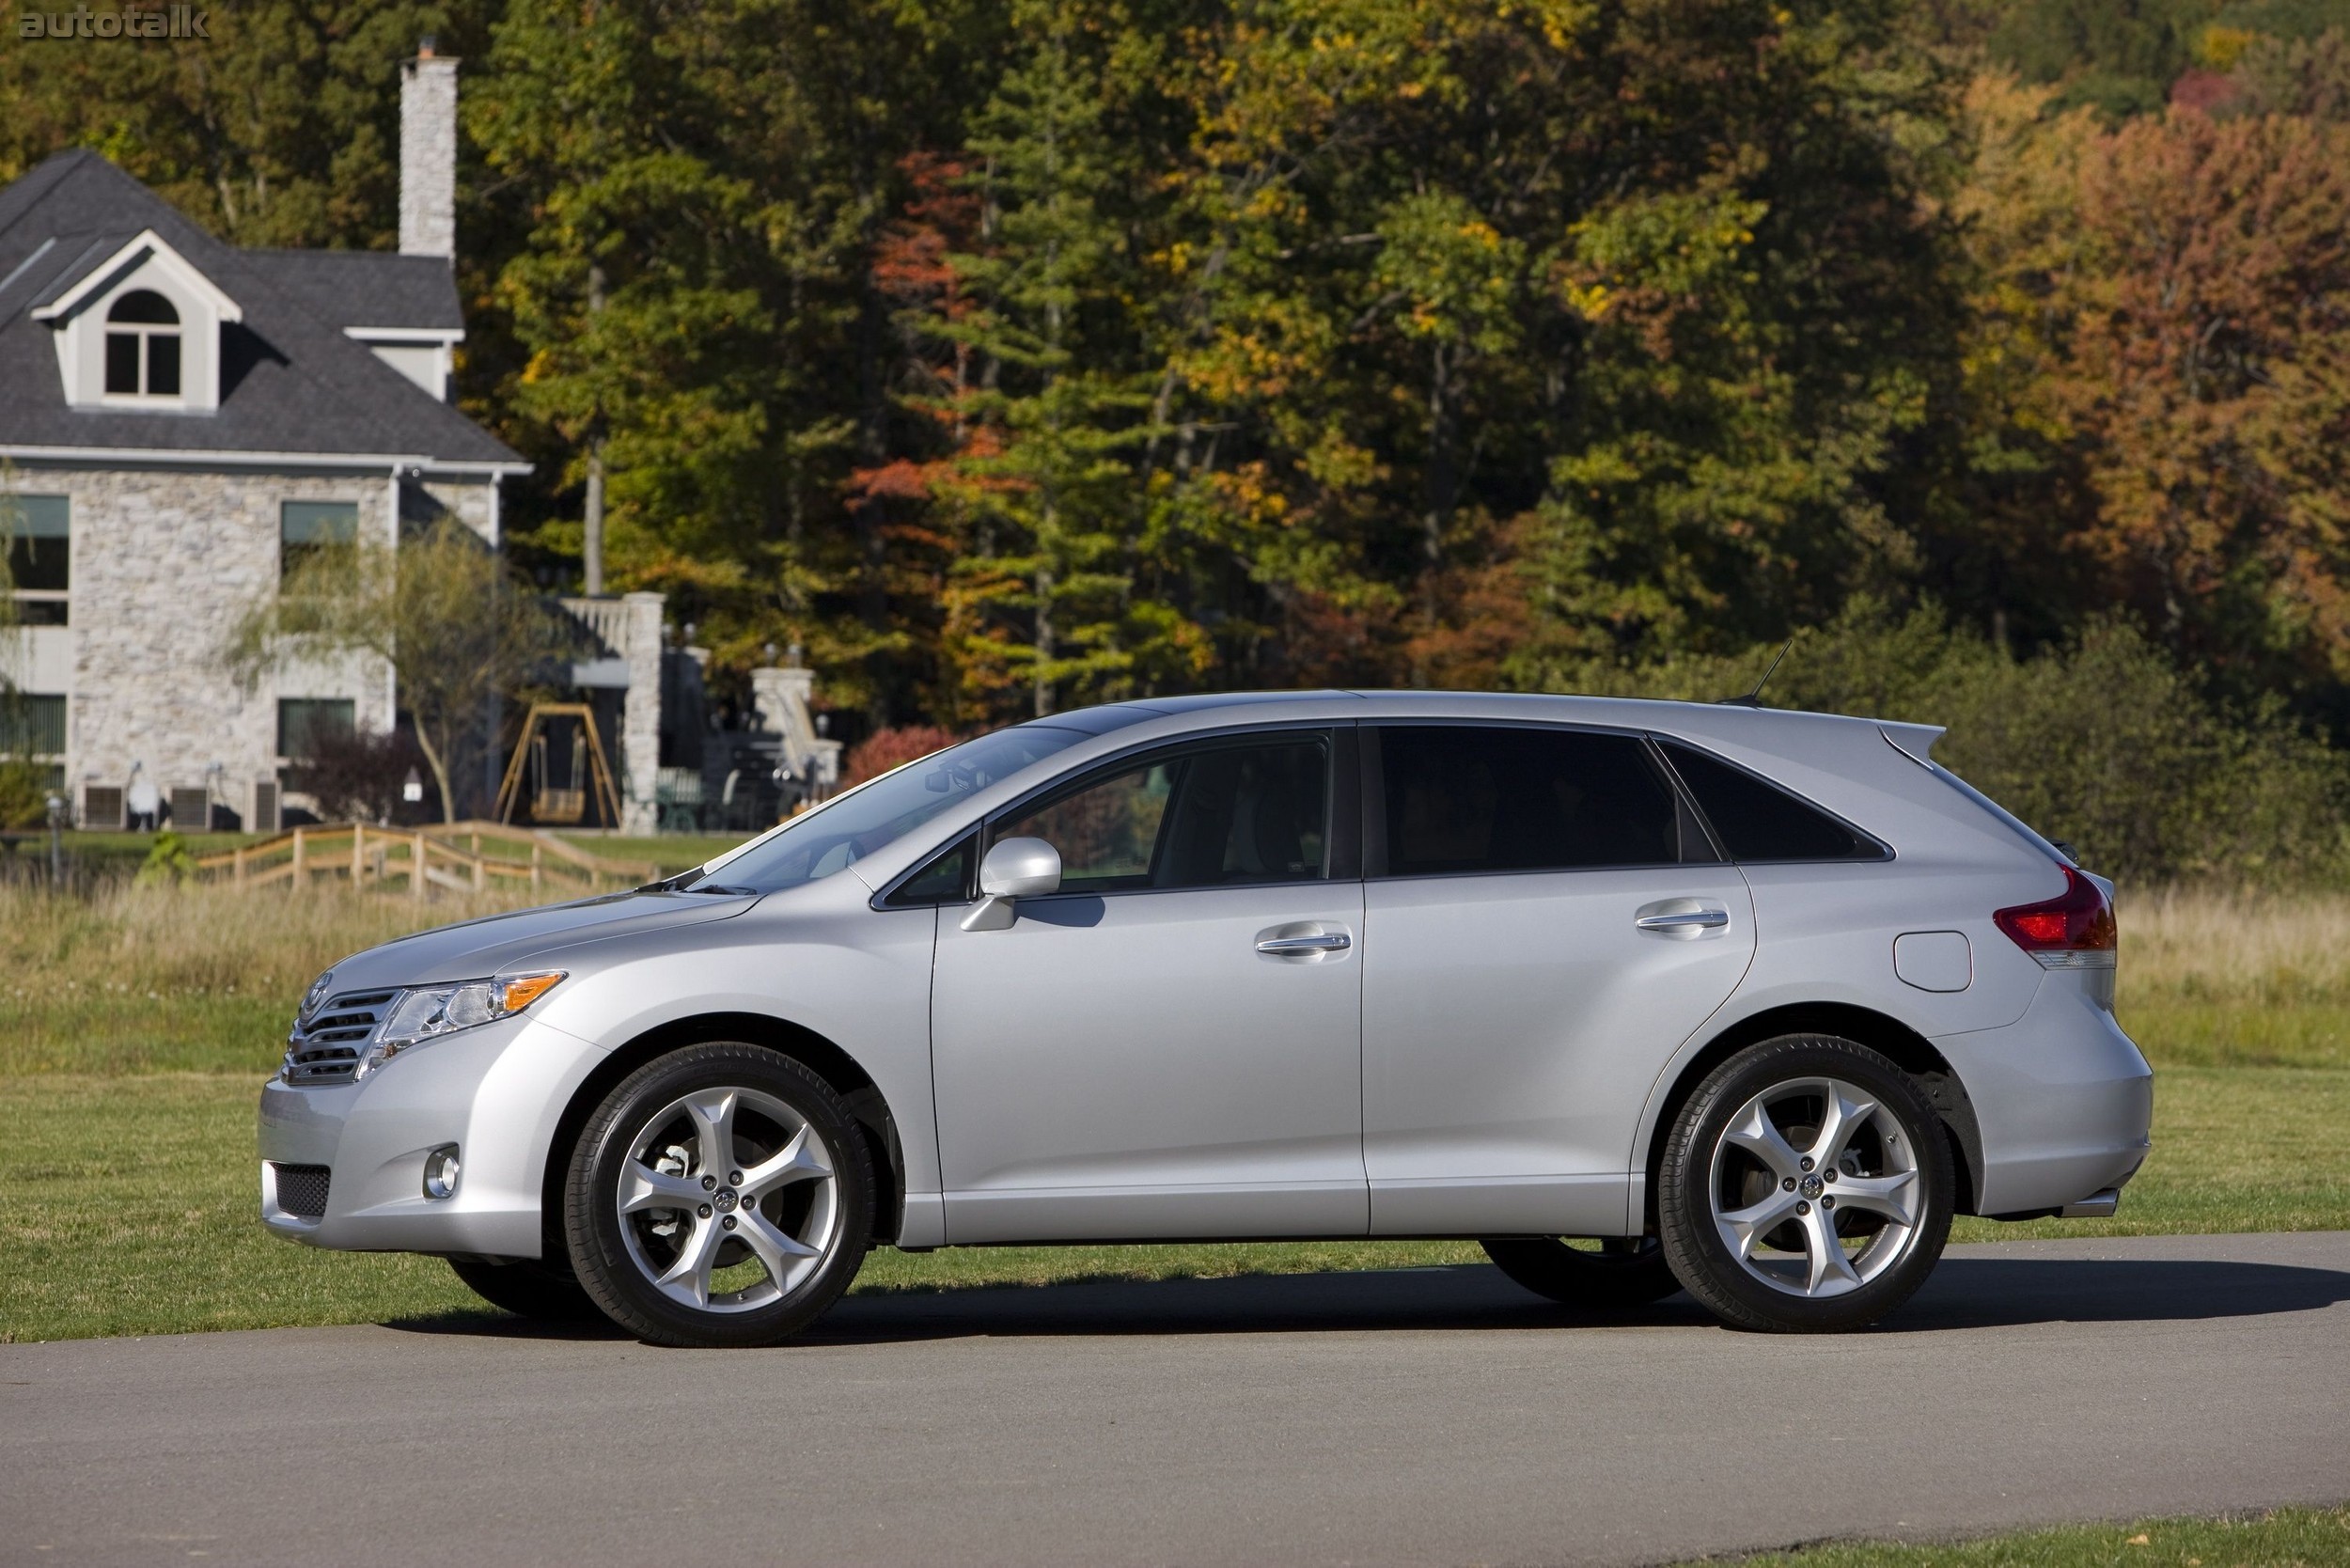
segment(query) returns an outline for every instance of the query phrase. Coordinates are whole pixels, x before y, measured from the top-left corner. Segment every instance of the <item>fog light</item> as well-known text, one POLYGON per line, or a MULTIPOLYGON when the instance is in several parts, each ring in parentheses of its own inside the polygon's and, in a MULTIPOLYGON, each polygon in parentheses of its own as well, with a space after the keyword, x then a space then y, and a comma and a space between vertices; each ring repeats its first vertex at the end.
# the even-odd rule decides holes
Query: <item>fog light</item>
POLYGON ((459 1147, 453 1143, 435 1147, 428 1153, 423 1168, 422 1189, 427 1199, 445 1200, 454 1195, 460 1175, 459 1147))

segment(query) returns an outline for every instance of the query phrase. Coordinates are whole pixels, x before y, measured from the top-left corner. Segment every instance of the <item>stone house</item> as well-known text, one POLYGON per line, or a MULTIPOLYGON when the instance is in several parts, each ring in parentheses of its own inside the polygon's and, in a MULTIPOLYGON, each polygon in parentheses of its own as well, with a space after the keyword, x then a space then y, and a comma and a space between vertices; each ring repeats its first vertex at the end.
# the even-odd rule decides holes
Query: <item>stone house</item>
MULTIPOLYGON (((315 541, 369 536, 397 541, 400 527, 453 515, 494 546, 500 536, 500 484, 529 464, 450 404, 452 353, 465 333, 454 274, 457 64, 426 49, 402 69, 400 252, 239 249, 212 237, 95 152, 59 153, 0 192, 0 525, 8 551, 18 628, 0 641, 0 674, 16 693, 0 720, 0 749, 47 763, 85 828, 121 826, 135 779, 160 791, 175 824, 277 827, 284 772, 327 729, 390 730, 399 701, 388 665, 362 660, 287 670, 247 694, 214 657, 235 619, 315 541)), ((597 623, 600 684, 627 690, 616 764, 630 777, 630 825, 650 826, 659 725, 660 601, 572 603, 597 623)))

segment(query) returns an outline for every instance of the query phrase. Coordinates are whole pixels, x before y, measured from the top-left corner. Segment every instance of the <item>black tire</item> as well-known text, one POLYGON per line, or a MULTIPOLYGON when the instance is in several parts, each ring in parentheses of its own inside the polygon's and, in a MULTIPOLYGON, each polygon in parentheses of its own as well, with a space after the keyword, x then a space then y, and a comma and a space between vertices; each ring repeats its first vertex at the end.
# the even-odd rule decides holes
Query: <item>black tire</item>
POLYGON ((1762 1042, 1739 1052, 1708 1075, 1676 1116, 1662 1156, 1658 1186, 1659 1239, 1673 1273, 1697 1300, 1731 1327, 1775 1332, 1833 1332, 1862 1328, 1904 1304, 1932 1272, 1944 1248, 1953 1206, 1954 1181, 1946 1133, 1921 1089, 1889 1058, 1854 1042, 1825 1035, 1792 1035, 1762 1042), (1807 1084, 1833 1079, 1856 1089, 1891 1119, 1857 1123, 1849 1162, 1838 1161, 1846 1200, 1841 1211, 1812 1199, 1835 1197, 1839 1176, 1801 1164, 1782 1175, 1724 1137, 1762 1095, 1765 1115, 1789 1155, 1815 1153, 1819 1127, 1803 1125, 1803 1115, 1827 1120, 1825 1091, 1807 1097, 1807 1084), (1760 1210, 1763 1203, 1802 1205, 1802 1215, 1775 1226, 1751 1225, 1763 1256, 1751 1265, 1736 1257, 1716 1218, 1760 1210), (1806 1227, 1825 1223, 1862 1251, 1845 1256, 1855 1285, 1838 1276, 1818 1288, 1841 1294, 1807 1294, 1806 1274, 1818 1272, 1806 1227), (1902 1182, 1903 1178, 1907 1227, 1859 1202, 1856 1182, 1902 1182))
POLYGON ((866 1140, 832 1088, 805 1065, 773 1050, 737 1042, 688 1046, 655 1059, 616 1085, 588 1121, 572 1152, 565 1186, 565 1231, 573 1270, 594 1304, 621 1327, 650 1342, 694 1348, 761 1346, 788 1340, 829 1308, 853 1281, 870 1244, 875 1186, 866 1140), (745 1168, 779 1153, 795 1118, 821 1143, 830 1196, 820 1195, 821 1182, 802 1181, 733 1209, 729 1172, 696 1168, 705 1145, 667 1144, 680 1175, 660 1177, 698 1183, 709 1175, 711 1202, 695 1215, 666 1209, 623 1217, 619 1196, 621 1180, 657 1168, 636 1160, 636 1143, 659 1137, 658 1127, 688 1127, 689 1118, 657 1121, 688 1096, 720 1095, 733 1090, 744 1104, 735 1120, 732 1163, 745 1168), (747 1242, 749 1221, 764 1217, 773 1232, 820 1221, 791 1218, 792 1203, 829 1202, 807 1272, 784 1283, 757 1262, 747 1242), (652 1270, 683 1258, 688 1246, 708 1236, 720 1271, 754 1276, 739 1294, 718 1292, 716 1272, 705 1271, 706 1305, 682 1300, 656 1283, 652 1270), (776 1103, 773 1115, 752 1104, 756 1098, 776 1103), (663 1222, 671 1226, 670 1237, 655 1233, 663 1222), (726 1225, 725 1240, 707 1227, 726 1225))
POLYGON ((1606 1238, 1591 1248, 1577 1247, 1562 1238, 1522 1238, 1481 1241, 1480 1246, 1504 1275, 1522 1287, 1566 1307, 1601 1313, 1644 1308, 1682 1289, 1654 1236, 1635 1238, 1606 1238))
POLYGON ((467 1287, 494 1306, 525 1319, 565 1323, 603 1321, 603 1315, 565 1265, 531 1261, 492 1262, 481 1259, 448 1259, 452 1270, 467 1287))

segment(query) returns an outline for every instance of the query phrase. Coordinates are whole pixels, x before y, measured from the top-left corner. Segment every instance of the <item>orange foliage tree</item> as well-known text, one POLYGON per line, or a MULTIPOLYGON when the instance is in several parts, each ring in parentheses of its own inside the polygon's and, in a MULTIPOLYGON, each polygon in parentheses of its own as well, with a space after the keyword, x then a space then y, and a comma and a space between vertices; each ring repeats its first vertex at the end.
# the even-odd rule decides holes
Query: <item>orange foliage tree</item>
POLYGON ((2114 584, 2181 652, 2228 663, 2304 663, 2350 676, 2350 561, 2342 551, 2350 477, 2350 133, 2302 119, 2270 116, 2225 121, 2177 110, 2165 118, 2135 121, 2092 146, 2081 170, 2078 214, 2091 266, 2076 282, 2076 327, 2060 394, 2093 451, 2089 466, 2100 507, 2086 546, 2114 584))
POLYGON ((2012 89, 1977 98, 1990 166, 1977 184, 1976 240, 1985 276, 1971 370, 1979 415, 2016 445, 2038 441, 2046 471, 2021 494, 2045 543, 2089 574, 2091 594, 2127 604, 2175 651, 2248 684, 2299 677, 2350 677, 2350 557, 2343 552, 2350 494, 2350 129, 2283 115, 2218 119, 2186 108, 2102 130, 2084 113, 2034 119, 2047 97, 2012 89))

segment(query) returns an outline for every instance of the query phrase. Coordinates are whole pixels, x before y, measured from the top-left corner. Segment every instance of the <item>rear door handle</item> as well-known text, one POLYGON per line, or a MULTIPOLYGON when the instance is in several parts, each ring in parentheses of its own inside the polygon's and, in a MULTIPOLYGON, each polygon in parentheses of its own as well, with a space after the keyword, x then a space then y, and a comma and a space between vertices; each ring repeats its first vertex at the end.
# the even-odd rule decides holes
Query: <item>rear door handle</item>
POLYGON ((1271 937, 1261 939, 1256 943, 1256 950, 1261 954, 1278 957, 1341 951, 1351 948, 1351 936, 1341 932, 1309 934, 1271 937))
POLYGON ((1635 926, 1640 932, 1681 940, 1696 939, 1729 927, 1731 918, 1726 909, 1711 906, 1694 898, 1660 900, 1636 910, 1635 926))

